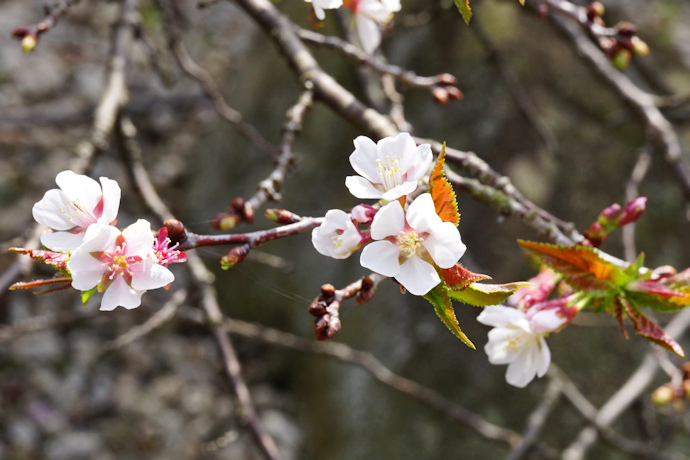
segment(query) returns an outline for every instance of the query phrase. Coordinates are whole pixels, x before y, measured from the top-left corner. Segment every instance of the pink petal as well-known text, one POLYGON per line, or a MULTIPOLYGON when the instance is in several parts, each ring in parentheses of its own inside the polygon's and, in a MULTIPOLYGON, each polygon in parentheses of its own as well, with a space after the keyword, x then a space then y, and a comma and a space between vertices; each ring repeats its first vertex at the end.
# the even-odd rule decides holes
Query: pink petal
POLYGON ((400 265, 398 261, 399 253, 399 249, 397 245, 387 241, 375 241, 364 247, 360 258, 360 262, 362 266, 382 275, 391 277, 397 275, 400 269, 400 265))
POLYGON ((427 262, 416 256, 413 256, 400 266, 400 271, 394 278, 403 285, 408 291, 414 295, 425 295, 441 281, 439 276, 433 266, 427 262))

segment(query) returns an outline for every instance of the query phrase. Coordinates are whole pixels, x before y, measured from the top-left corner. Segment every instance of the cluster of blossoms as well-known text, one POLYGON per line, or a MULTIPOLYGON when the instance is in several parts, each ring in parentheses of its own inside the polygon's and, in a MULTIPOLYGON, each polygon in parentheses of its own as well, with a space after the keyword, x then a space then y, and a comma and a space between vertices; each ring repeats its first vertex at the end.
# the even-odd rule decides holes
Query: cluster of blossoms
POLYGON ((379 209, 363 204, 356 206, 349 215, 341 210, 330 210, 326 215, 323 224, 312 232, 312 242, 319 253, 338 259, 346 258, 366 244, 359 258, 362 266, 385 276, 395 278, 406 290, 415 295, 424 295, 441 282, 437 268, 446 269, 454 266, 466 250, 457 228, 451 222, 445 222, 437 215, 432 197, 429 193, 421 194, 405 209, 403 204, 407 195, 415 191, 421 178, 427 173, 432 161, 432 153, 429 144, 417 145, 408 133, 402 133, 397 136, 385 138, 376 143, 367 137, 361 136, 354 140, 355 149, 350 158, 350 163, 359 176, 351 176, 346 179, 346 186, 356 198, 382 200, 383 206, 379 209), (369 228, 362 227, 370 224, 369 228))
POLYGON ((140 306, 142 295, 145 291, 169 286, 175 277, 167 267, 170 263, 185 262, 187 255, 170 246, 165 227, 154 238, 149 221, 141 219, 121 231, 114 226, 120 202, 121 191, 116 181, 101 176, 100 183, 86 176, 78 175, 71 171, 63 171, 57 175, 56 182, 59 188, 50 190, 33 206, 32 213, 35 221, 52 229, 41 237, 41 242, 46 248, 67 255, 66 267, 72 279, 71 284, 75 289, 88 293, 96 290, 103 293, 100 310, 114 310, 118 305, 130 309, 140 306))
POLYGON ((382 28, 386 26, 392 18, 393 13, 400 11, 401 7, 400 0, 304 0, 312 4, 315 17, 321 21, 325 19, 325 9, 337 9, 344 5, 347 8, 353 11, 353 23, 360 43, 365 52, 369 54, 373 53, 379 46, 382 38, 382 28))
POLYGON ((545 270, 531 280, 532 284, 519 290, 508 299, 509 306, 498 305, 485 307, 477 319, 481 323, 493 327, 488 336, 489 340, 485 347, 490 363, 498 365, 507 364, 506 381, 513 386, 523 388, 537 376, 542 377, 548 369, 551 359, 550 351, 544 338, 550 333, 564 328, 578 312, 578 306, 571 306, 572 295, 553 300, 545 300, 555 286, 556 274, 550 270, 545 270))

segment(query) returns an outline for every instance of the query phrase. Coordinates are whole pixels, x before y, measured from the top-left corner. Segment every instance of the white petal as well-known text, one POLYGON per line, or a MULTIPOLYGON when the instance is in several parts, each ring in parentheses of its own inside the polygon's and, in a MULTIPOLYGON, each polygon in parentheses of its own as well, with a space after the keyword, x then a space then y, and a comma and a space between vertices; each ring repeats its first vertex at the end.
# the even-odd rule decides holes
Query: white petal
MULTIPOLYGON (((409 181, 417 181, 426 174, 433 159, 433 155, 429 144, 421 144, 414 149, 414 155, 410 155, 404 159, 403 166, 407 175, 406 179, 409 181)), ((410 139, 411 140, 414 146, 414 141, 410 139)))
POLYGON ((118 306, 122 306, 129 310, 138 307, 141 303, 141 294, 128 285, 122 276, 117 276, 106 290, 102 298, 100 310, 105 311, 112 311, 118 306))
POLYGON ((380 240, 390 236, 397 236, 400 232, 404 230, 405 224, 405 215, 401 205, 397 200, 388 204, 379 210, 374 217, 371 227, 371 235, 373 239, 380 240))
POLYGON ((378 47, 381 42, 382 34, 378 24, 374 21, 360 14, 356 15, 356 29, 358 37, 364 51, 368 54, 372 54, 378 47))
POLYGON ((535 344, 528 348, 518 355, 514 361, 509 365, 506 374, 506 381, 510 384, 517 387, 522 388, 532 381, 536 375, 538 360, 539 347, 535 344))
POLYGON ((539 337, 539 354, 537 366, 537 377, 543 377, 548 369, 550 362, 551 356, 550 351, 543 336, 539 337))
POLYGON ((324 20, 325 18, 325 11, 321 8, 315 4, 313 2, 313 7, 315 15, 319 20, 324 20))
POLYGON ((394 278, 407 289, 412 294, 421 296, 426 294, 441 281, 439 276, 433 266, 415 255, 401 265, 399 273, 394 278))
POLYGON ((67 263, 67 266, 72 276, 72 286, 76 289, 84 291, 91 289, 101 280, 106 268, 103 263, 91 255, 91 252, 113 251, 116 238, 120 233, 118 229, 108 226, 92 225, 87 231, 82 245, 72 253, 67 263))
POLYGON ((351 164, 354 170, 360 175, 373 183, 379 184, 382 183, 379 174, 376 169, 378 165, 376 161, 379 157, 378 156, 377 144, 372 140, 365 136, 359 136, 353 141, 355 149, 349 158, 351 164))
POLYGON ((359 11, 358 16, 364 16, 369 19, 374 21, 379 24, 384 24, 390 20, 392 13, 383 3, 378 0, 361 0, 359 6, 359 11))
POLYGON ((401 4, 400 0, 381 0, 385 8, 392 12, 396 12, 401 10, 401 4))
POLYGON ((116 219, 119 208, 121 197, 121 190, 117 182, 102 176, 100 180, 102 188, 103 212, 97 222, 107 225, 111 224, 116 219))
POLYGON ((526 318, 525 314, 521 311, 515 308, 498 305, 486 306, 477 317, 477 321, 488 326, 499 327, 513 324, 520 320, 525 320, 526 318))
POLYGON ((381 197, 383 199, 387 201, 392 201, 411 193, 416 189, 418 185, 416 181, 410 182, 405 182, 385 192, 381 197))
POLYGON ((524 335, 520 330, 512 328, 497 327, 489 331, 488 337, 489 339, 484 348, 491 364, 507 364, 513 361, 518 356, 518 349, 517 344, 524 343, 524 335))
POLYGON ((436 213, 433 199, 429 193, 425 193, 420 195, 412 202, 408 208, 406 217, 407 221, 412 228, 419 233, 424 232, 430 233, 437 227, 444 223, 436 213))
POLYGON ((122 233, 127 244, 125 252, 128 256, 137 255, 143 257, 147 255, 151 250, 153 246, 154 238, 151 230, 151 226, 149 222, 143 219, 139 219, 133 224, 124 229, 122 233))
POLYGON ((165 286, 174 281, 174 275, 169 269, 154 262, 150 259, 146 259, 134 268, 133 266, 132 288, 138 291, 157 289, 165 286))
POLYGON ((385 196, 382 192, 375 187, 370 181, 360 176, 348 176, 345 181, 345 185, 353 196, 362 199, 379 199, 385 196))
POLYGON ((532 329, 535 333, 544 333, 553 331, 565 323, 567 319, 558 315, 555 310, 544 310, 540 311, 530 318, 529 322, 532 329))
POLYGON ((350 256, 353 252, 359 248, 361 241, 361 236, 358 230, 353 225, 346 229, 341 236, 341 243, 340 247, 334 249, 336 253, 342 257, 335 257, 338 258, 346 258, 350 256))
POLYGON ((84 240, 85 232, 81 227, 77 233, 63 231, 47 233, 41 236, 41 242, 45 247, 54 251, 72 251, 78 248, 84 240))
POLYGON ((459 232, 455 226, 449 222, 445 222, 434 228, 434 231, 424 240, 423 245, 435 263, 442 268, 449 268, 454 266, 466 251, 466 246, 462 243, 459 232))
POLYGON ((87 210, 91 211, 96 207, 102 196, 102 191, 100 185, 95 180, 83 175, 78 175, 71 171, 63 171, 56 176, 56 183, 66 195, 70 201, 74 200, 80 202, 87 210))
POLYGON ((398 260, 399 254, 399 249, 397 245, 388 241, 375 241, 364 247, 360 258, 360 262, 362 266, 382 275, 391 277, 397 275, 400 269, 400 265, 398 260))
POLYGON ((32 209, 32 213, 35 220, 39 223, 56 230, 68 230, 76 226, 75 222, 70 221, 69 216, 64 210, 68 209, 67 197, 63 192, 57 189, 51 189, 45 193, 43 198, 39 202, 35 203, 32 209))

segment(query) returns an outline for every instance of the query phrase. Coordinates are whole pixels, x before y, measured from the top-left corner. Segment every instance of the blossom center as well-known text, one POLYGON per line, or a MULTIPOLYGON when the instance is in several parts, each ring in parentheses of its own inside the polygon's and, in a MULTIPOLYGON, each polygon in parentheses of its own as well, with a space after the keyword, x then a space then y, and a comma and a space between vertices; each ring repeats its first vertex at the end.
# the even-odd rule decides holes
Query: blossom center
POLYGON ((78 198, 73 200, 69 200, 67 203, 67 209, 60 207, 59 210, 66 215, 69 221, 82 228, 86 228, 91 225, 96 223, 98 218, 94 213, 90 211, 82 204, 78 198))
POLYGON ((402 255, 408 259, 415 255, 419 249, 422 245, 424 239, 420 236, 414 231, 404 232, 406 231, 401 231, 397 239, 399 248, 402 255))
POLYGON ((138 256, 128 256, 126 253, 126 243, 122 241, 121 245, 117 245, 113 253, 108 252, 96 253, 92 253, 93 256, 100 260, 105 268, 103 278, 112 281, 116 276, 120 275, 124 276, 128 284, 131 283, 132 275, 132 265, 135 265, 142 261, 142 257, 138 256))
POLYGON ((405 182, 400 165, 401 157, 397 155, 394 156, 386 156, 384 162, 380 159, 376 160, 377 164, 376 171, 381 178, 384 189, 389 190, 405 182))

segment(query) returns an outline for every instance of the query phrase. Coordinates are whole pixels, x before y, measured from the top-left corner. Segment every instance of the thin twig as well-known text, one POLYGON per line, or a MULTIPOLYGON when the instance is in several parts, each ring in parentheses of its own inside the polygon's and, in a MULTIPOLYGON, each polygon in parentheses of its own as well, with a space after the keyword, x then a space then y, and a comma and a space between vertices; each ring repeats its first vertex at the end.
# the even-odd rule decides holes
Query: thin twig
POLYGON ((33 50, 41 35, 52 29, 57 23, 59 18, 63 15, 68 12, 70 8, 80 2, 80 0, 62 0, 49 7, 47 5, 45 13, 47 15, 38 23, 33 25, 20 27, 16 28, 13 32, 13 36, 22 40, 22 45, 26 52, 33 50))
MULTIPOLYGON (((651 164, 651 155, 648 147, 642 149, 639 155, 630 177, 626 185, 625 196, 626 194, 626 202, 630 202, 639 196, 639 186, 646 175, 651 164)), ((628 262, 634 262, 637 256, 635 241, 635 222, 623 227, 623 243, 625 258, 628 262)))

